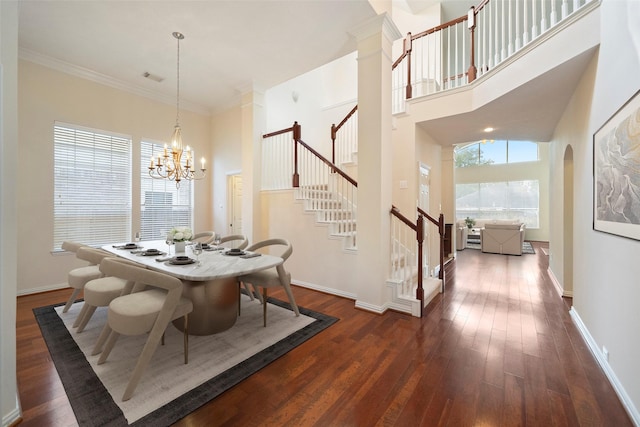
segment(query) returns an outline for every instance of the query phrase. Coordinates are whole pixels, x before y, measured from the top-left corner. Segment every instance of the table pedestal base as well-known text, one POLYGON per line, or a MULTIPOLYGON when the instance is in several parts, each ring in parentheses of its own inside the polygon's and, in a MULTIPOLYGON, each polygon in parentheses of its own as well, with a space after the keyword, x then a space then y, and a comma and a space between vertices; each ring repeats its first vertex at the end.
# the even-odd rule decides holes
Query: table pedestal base
MULTIPOLYGON (((183 295, 193 302, 193 312, 189 314, 189 320, 188 327, 190 335, 209 335, 225 331, 234 325, 238 317, 237 308, 239 293, 236 277, 229 277, 208 281, 195 281, 183 280, 183 295)), ((173 321, 175 327, 182 331, 184 327, 182 318, 173 321)))

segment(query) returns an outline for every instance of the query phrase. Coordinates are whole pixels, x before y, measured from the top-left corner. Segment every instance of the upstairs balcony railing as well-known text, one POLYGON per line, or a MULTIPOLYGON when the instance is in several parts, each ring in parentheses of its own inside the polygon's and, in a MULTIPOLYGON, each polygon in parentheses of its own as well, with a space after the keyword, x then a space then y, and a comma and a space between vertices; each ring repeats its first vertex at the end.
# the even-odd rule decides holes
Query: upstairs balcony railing
POLYGON ((415 34, 408 33, 403 42, 403 52, 393 65, 393 105, 391 110, 395 113, 404 111, 405 100, 438 92, 466 85, 493 69, 499 64, 589 3, 596 0, 483 0, 479 5, 471 8, 466 15, 431 29, 415 34))

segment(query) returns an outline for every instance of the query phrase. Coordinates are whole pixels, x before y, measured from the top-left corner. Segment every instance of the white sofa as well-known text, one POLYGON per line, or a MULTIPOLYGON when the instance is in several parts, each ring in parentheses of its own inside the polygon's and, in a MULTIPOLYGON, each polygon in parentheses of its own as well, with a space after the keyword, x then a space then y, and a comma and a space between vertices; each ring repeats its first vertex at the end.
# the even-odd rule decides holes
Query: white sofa
POLYGON ((486 223, 481 230, 481 251, 487 253, 491 253, 517 255, 522 255, 522 247, 525 237, 525 225, 519 222, 515 223, 511 222, 499 222, 494 223, 486 223))

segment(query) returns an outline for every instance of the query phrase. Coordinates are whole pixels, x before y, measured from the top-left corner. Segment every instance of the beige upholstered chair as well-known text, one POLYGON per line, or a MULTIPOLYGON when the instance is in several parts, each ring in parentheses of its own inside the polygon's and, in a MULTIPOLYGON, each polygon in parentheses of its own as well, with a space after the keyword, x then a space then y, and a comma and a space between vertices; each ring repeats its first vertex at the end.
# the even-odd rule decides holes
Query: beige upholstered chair
POLYGON ((522 223, 487 223, 481 231, 481 251, 487 253, 491 253, 517 255, 522 255, 522 247, 525 236, 525 225, 522 223))
MULTIPOLYGON (((118 277, 105 275, 101 268, 103 276, 87 283, 84 288, 84 304, 79 315, 73 325, 77 330, 78 334, 82 332, 93 315, 97 307, 105 307, 109 305, 111 301, 119 296, 130 293, 133 287, 134 283, 118 277)), ((130 261, 120 258, 110 258, 118 261, 132 265, 137 265, 130 261)), ((106 324, 103 333, 109 334, 104 331, 109 329, 106 324)), ((106 335, 102 340, 99 338, 98 342, 104 341, 106 335)))
POLYGON ((132 293, 115 298, 109 305, 108 314, 108 322, 111 332, 97 363, 101 364, 106 361, 117 340, 120 335, 140 335, 149 333, 144 347, 138 359, 122 398, 123 402, 130 399, 145 370, 162 339, 165 331, 171 321, 180 317, 184 317, 184 364, 188 363, 188 315, 193 309, 193 305, 190 300, 182 296, 182 282, 174 277, 117 261, 109 258, 104 260, 102 264, 102 270, 106 275, 118 277, 135 283, 132 293))
POLYGON ((284 246, 284 250, 279 256, 283 259, 283 263, 274 268, 244 275, 239 278, 239 282, 245 285, 251 284, 257 292, 260 287, 263 291, 261 301, 263 308, 263 323, 266 328, 267 321, 267 288, 273 287, 282 286, 287 294, 289 301, 296 316, 299 316, 299 310, 295 301, 290 285, 291 281, 291 274, 285 270, 284 264, 292 252, 292 245, 287 240, 281 239, 270 239, 253 244, 246 250, 253 251, 259 252, 271 246, 284 246))
POLYGON ((231 248, 244 249, 248 246, 248 239, 243 235, 230 235, 224 236, 220 238, 220 245, 231 248))
POLYGON ((85 250, 88 246, 75 242, 63 242, 62 249, 66 251, 74 252, 78 258, 89 262, 89 265, 71 270, 68 274, 68 284, 73 290, 63 309, 63 313, 67 312, 71 306, 76 300, 84 288, 85 284, 92 280, 99 278, 101 275, 98 265, 102 257, 97 257, 91 252, 85 250))
POLYGON ((195 242, 197 242, 209 244, 213 242, 215 238, 215 232, 211 231, 206 231, 204 232, 200 232, 195 234, 191 240, 195 242))

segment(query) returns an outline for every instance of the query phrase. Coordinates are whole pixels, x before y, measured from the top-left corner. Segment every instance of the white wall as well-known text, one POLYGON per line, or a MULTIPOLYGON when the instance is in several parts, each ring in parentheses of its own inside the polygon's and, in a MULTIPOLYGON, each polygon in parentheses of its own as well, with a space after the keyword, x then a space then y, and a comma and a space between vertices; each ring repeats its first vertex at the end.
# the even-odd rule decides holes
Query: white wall
MULTIPOLYGON (((19 161, 17 187, 17 208, 20 213, 17 232, 20 237, 17 247, 18 265, 18 294, 27 293, 66 285, 66 273, 78 264, 71 255, 52 255, 53 241, 53 123, 58 121, 115 132, 132 136, 132 230, 139 229, 140 207, 140 140, 147 138, 152 140, 169 141, 175 122, 175 106, 164 104, 63 73, 22 59, 19 63, 18 89, 19 93, 19 161), (34 257, 40 261, 40 268, 31 268, 34 257)), ((209 157, 211 132, 209 117, 181 110, 181 123, 184 141, 194 148, 198 157, 202 154, 209 157)), ((212 228, 211 180, 196 181, 194 200, 195 205, 194 226, 195 230, 206 230, 212 228)))
POLYGON ((18 96, 17 92, 18 66, 17 52, 18 42, 18 9, 17 2, 4 1, 0 3, 0 213, 0 309, 1 320, 0 349, 0 373, 2 412, 2 426, 14 424, 20 418, 20 410, 17 393, 16 374, 16 318, 17 254, 15 250, 18 238, 17 227, 18 221, 16 205, 16 174, 19 168, 15 161, 18 151, 18 119, 17 114, 18 96))
POLYGON ((266 117, 267 127, 263 133, 267 133, 291 127, 295 120, 301 125, 302 133, 302 140, 330 159, 331 147, 331 125, 339 123, 353 107, 357 101, 357 60, 354 52, 324 66, 267 90, 265 94, 266 117), (296 101, 293 97, 294 92, 298 96, 296 101))
POLYGON ((212 141, 212 149, 211 176, 213 180, 212 208, 213 216, 213 231, 222 234, 228 234, 228 228, 230 220, 228 216, 228 198, 227 179, 230 174, 241 173, 242 165, 241 140, 241 109, 236 107, 211 117, 212 141))
POLYGON ((561 224, 562 205, 552 204, 552 261, 550 267, 555 277, 562 277, 562 247, 557 244, 561 239, 561 226, 574 226, 574 249, 573 312, 597 355, 604 364, 605 371, 609 374, 636 422, 640 424, 640 363, 640 342, 636 329, 640 322, 640 310, 636 309, 640 296, 638 255, 640 251, 640 242, 592 230, 593 194, 593 134, 602 125, 640 88, 640 57, 640 3, 633 1, 603 0, 601 7, 601 42, 598 61, 585 75, 552 141, 552 182, 562 182, 561 166, 566 144, 571 143, 574 151, 574 224, 561 224), (601 351, 604 346, 609 352, 609 360, 605 363, 601 351))

